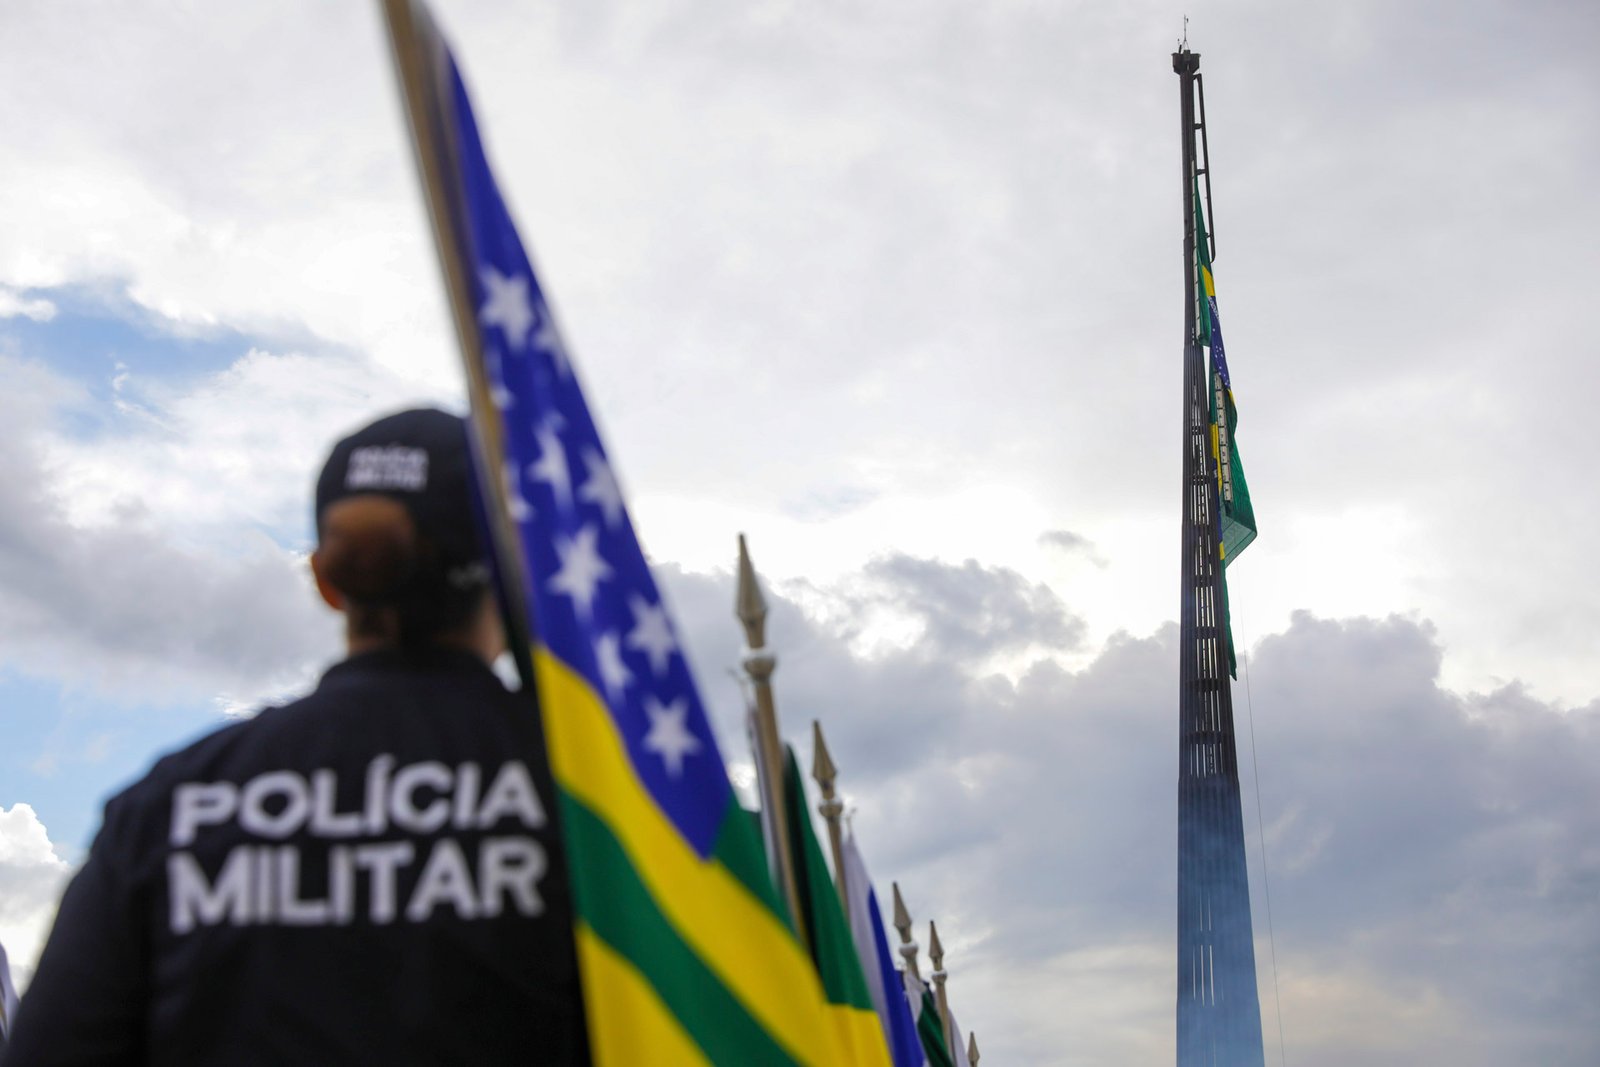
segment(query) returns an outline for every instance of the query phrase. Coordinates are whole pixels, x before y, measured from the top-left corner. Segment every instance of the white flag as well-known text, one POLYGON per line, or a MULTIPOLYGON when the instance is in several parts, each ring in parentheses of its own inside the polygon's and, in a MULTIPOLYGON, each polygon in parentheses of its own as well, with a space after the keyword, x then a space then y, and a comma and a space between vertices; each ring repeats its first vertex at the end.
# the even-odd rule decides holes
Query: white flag
POLYGON ((871 881, 853 835, 848 833, 843 844, 843 859, 850 927, 875 1010, 878 1014, 895 1067, 926 1067, 926 1060, 915 1027, 916 1009, 903 998, 871 881))
POLYGON ((894 1046, 889 1024, 889 1012, 881 969, 878 965, 878 950, 873 937, 871 891, 871 883, 853 834, 848 832, 843 844, 843 855, 847 896, 849 925, 871 998, 885 1032, 885 1038, 889 1048, 894 1046))
POLYGON ((954 1047, 951 1052, 956 1067, 971 1067, 967 1052, 967 1045, 963 1034, 957 1022, 954 1012, 950 1011, 949 1020, 954 1047))

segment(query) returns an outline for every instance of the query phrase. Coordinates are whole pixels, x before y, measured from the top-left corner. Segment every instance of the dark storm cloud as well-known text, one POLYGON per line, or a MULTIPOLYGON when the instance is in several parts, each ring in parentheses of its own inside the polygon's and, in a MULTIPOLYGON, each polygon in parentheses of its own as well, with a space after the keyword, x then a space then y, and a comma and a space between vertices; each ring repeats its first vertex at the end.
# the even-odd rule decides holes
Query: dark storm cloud
MULTIPOLYGON (((1441 649, 1429 625, 1406 618, 1326 620, 1304 614, 1258 646, 1234 691, 1268 1044, 1276 1042, 1252 773, 1252 719, 1259 756, 1286 1030, 1296 1063, 1591 1063, 1600 1048, 1600 848, 1600 705, 1568 711, 1534 701, 1516 687, 1463 697, 1438 686, 1441 649), (1364 1026, 1327 1005, 1330 994, 1356 1014, 1385 1008, 1364 1026)), ((1074 673, 1042 660, 1013 681, 974 669, 980 649, 1015 647, 1019 635, 1004 625, 988 647, 979 638, 987 605, 1004 600, 1042 623, 1030 635, 1071 633, 1070 609, 1006 571, 895 557, 870 566, 836 591, 845 604, 881 599, 936 620, 912 648, 867 656, 852 651, 853 621, 819 625, 770 589, 769 641, 778 651, 777 698, 786 733, 808 760, 809 718, 821 718, 876 879, 900 881, 919 919, 936 918, 947 943, 958 943, 964 1025, 984 1032, 991 1053, 1018 1063, 1061 1063, 1051 1052, 1008 1037, 1038 1030, 995 990, 1001 975, 1042 978, 1064 958, 1154 948, 1149 965, 1104 976, 1105 993, 1140 1003, 1146 1031, 1169 1033, 1175 908, 1177 631, 1170 625, 1147 639, 1118 635, 1087 668, 1074 673)), ((697 662, 708 679, 737 662, 731 580, 672 572, 666 582, 697 662)), ((1097 1031, 1096 1007, 1062 1004, 1063 1030, 1097 1031)))

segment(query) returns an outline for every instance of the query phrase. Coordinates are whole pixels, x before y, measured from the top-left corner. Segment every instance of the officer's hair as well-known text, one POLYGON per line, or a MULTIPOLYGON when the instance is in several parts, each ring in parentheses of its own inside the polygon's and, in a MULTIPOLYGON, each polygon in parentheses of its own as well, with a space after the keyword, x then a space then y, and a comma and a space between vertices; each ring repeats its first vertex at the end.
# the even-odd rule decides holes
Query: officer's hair
POLYGON ((346 498, 326 508, 319 521, 319 568, 325 580, 346 597, 345 609, 351 636, 397 640, 402 644, 424 643, 467 627, 487 591, 481 586, 464 593, 450 587, 436 544, 420 533, 402 505, 391 499, 372 493, 346 498))

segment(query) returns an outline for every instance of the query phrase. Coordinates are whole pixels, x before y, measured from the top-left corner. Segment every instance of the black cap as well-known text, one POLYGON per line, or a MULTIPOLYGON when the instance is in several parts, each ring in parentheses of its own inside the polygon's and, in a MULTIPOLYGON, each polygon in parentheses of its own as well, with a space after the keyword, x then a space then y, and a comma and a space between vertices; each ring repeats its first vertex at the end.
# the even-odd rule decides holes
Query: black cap
POLYGON ((379 494, 402 503, 421 535, 435 545, 448 587, 464 594, 486 585, 490 573, 475 521, 471 481, 473 473, 465 419, 434 409, 412 409, 384 417, 336 443, 319 477, 314 508, 319 531, 325 510, 332 504, 360 494, 379 494))

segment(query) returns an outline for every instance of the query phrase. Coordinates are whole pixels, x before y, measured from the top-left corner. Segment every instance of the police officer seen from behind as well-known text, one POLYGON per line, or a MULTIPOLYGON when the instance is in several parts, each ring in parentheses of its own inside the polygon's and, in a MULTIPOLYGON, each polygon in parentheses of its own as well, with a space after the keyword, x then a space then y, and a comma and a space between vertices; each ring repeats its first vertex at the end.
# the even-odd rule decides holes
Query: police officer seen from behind
POLYGON ((466 430, 461 419, 434 410, 412 410, 385 418, 338 443, 317 482, 314 575, 323 599, 345 615, 348 657, 328 670, 311 696, 222 729, 157 763, 145 778, 110 801, 86 863, 71 883, 13 1028, 3 1067, 43 1064, 569 1064, 585 1060, 566 875, 552 820, 554 795, 538 725, 526 705, 503 687, 488 665, 504 646, 472 511, 466 430))

